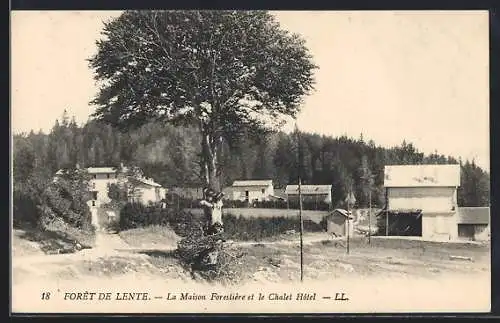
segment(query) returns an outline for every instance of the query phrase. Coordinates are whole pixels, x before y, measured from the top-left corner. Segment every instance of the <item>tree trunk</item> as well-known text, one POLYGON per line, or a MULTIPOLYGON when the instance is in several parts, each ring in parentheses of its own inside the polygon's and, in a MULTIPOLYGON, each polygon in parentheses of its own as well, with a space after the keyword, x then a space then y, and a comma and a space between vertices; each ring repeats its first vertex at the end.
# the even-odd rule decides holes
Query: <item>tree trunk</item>
MULTIPOLYGON (((222 233, 223 229, 222 216, 222 200, 218 200, 213 196, 220 192, 220 183, 217 170, 217 145, 212 137, 204 133, 202 143, 202 151, 204 178, 206 188, 213 190, 216 194, 207 194, 208 192, 204 190, 203 197, 207 203, 203 204, 205 219, 205 226, 204 233, 209 235, 213 234, 222 233)), ((210 250, 203 256, 205 264, 213 266, 218 263, 219 252, 216 245, 213 249, 210 250)))
MULTIPOLYGON (((217 166, 217 146, 214 142, 213 138, 209 135, 203 135, 202 150, 203 167, 205 186, 217 193, 221 191, 220 181, 218 177, 217 166)), ((212 199, 204 192, 203 196, 204 200, 210 202, 211 205, 203 205, 205 218, 206 232, 214 232, 215 227, 218 227, 221 231, 223 226, 221 213, 222 211, 222 201, 218 201, 218 203, 212 199)))

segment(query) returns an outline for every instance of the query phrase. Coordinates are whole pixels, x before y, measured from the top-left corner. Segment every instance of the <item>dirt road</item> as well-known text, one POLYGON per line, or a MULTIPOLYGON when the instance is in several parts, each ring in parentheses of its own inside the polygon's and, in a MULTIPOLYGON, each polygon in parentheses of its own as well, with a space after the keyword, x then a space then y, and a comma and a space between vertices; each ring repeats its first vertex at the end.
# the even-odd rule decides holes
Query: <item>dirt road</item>
MULTIPOLYGON (((421 302, 430 301, 421 308, 444 307, 452 311, 462 310, 467 306, 482 306, 489 296, 489 249, 483 246, 470 244, 434 243, 415 240, 373 238, 370 246, 362 239, 353 239, 349 255, 346 251, 343 239, 331 240, 324 234, 304 235, 304 279, 310 291, 317 282, 317 290, 326 292, 345 291, 353 296, 355 306, 361 300, 367 301, 366 308, 380 307, 379 299, 389 299, 399 293, 397 306, 405 296, 407 300, 406 306, 416 306, 415 299, 421 302), (474 297, 476 304, 464 303, 471 293, 479 293, 485 300, 474 297), (468 257, 472 261, 456 261, 449 258, 450 254, 468 257), (366 295, 375 295, 368 299, 366 295), (417 295, 426 295, 422 299, 417 295), (438 304, 442 301, 448 304, 438 304)), ((160 295, 166 291, 183 291, 196 282, 171 254, 174 245, 130 246, 117 234, 98 233, 96 248, 83 250, 73 254, 43 255, 18 255, 13 258, 13 302, 21 309, 28 305, 27 298, 32 297, 31 304, 38 304, 36 310, 30 306, 29 310, 50 311, 45 303, 39 301, 39 294, 46 290, 71 290, 148 291, 160 295)), ((291 285, 300 282, 300 261, 297 236, 291 235, 284 239, 259 243, 251 242, 234 242, 233 245, 240 247, 246 254, 239 265, 243 279, 242 286, 264 286, 257 290, 268 290, 272 285, 287 291, 291 285)), ((146 312, 153 309, 127 303, 121 310, 136 312, 146 312)), ((111 302, 101 306, 103 311, 119 311, 118 303, 111 302)), ((52 311, 70 308, 68 303, 51 303, 52 311)), ((175 305, 179 310, 192 311, 192 303, 186 302, 175 305)), ((88 311, 87 304, 74 302, 74 311, 88 311)), ((314 311, 335 309, 322 303, 307 303, 319 307, 314 311)), ((158 311, 170 310, 159 302, 153 304, 158 311)), ((270 311, 276 311, 278 304, 271 303, 270 311)), ((294 303, 293 308, 298 309, 306 303, 294 303)), ((190 290, 200 293, 200 284, 190 290)), ((235 309, 232 303, 231 308, 222 309, 227 312, 235 309)), ((313 311, 310 306, 301 311, 313 311)), ((196 311, 205 309, 197 305, 196 311)), ((206 293, 213 291, 211 286, 206 293)))

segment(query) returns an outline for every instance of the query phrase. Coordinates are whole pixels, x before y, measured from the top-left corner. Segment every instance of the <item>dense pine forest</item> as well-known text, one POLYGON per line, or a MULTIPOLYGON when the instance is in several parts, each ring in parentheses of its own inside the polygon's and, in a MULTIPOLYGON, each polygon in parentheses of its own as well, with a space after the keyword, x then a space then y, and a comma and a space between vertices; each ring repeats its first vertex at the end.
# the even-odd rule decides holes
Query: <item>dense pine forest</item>
MULTIPOLYGON (((333 205, 341 206, 349 189, 354 190, 359 208, 368 205, 368 191, 372 190, 372 204, 380 206, 384 198, 383 181, 383 167, 389 164, 427 164, 460 163, 462 172, 458 199, 460 206, 489 206, 489 175, 472 161, 464 161, 435 153, 428 155, 420 152, 411 143, 404 141, 398 147, 380 147, 370 140, 366 142, 361 134, 358 138, 324 136, 312 133, 288 134, 280 132, 264 136, 256 140, 244 135, 234 147, 224 146, 220 158, 222 183, 229 185, 236 179, 263 179, 272 178, 277 188, 297 182, 299 166, 304 184, 333 184, 333 205)), ((49 133, 33 132, 13 135, 13 167, 14 191, 22 189, 27 182, 47 182, 57 170, 64 167, 111 166, 122 163, 141 167, 145 174, 166 187, 191 187, 200 185, 199 168, 199 135, 195 129, 156 123, 150 123, 136 130, 125 132, 95 121, 89 121, 81 127, 65 113, 54 125, 49 133)))

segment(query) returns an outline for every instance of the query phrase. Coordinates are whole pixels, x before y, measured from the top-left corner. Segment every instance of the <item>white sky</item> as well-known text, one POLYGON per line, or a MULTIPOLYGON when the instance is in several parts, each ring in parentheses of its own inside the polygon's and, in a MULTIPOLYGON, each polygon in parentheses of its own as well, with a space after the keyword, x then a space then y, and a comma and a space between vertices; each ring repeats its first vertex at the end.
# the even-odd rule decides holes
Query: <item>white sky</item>
MULTIPOLYGON (((297 121, 301 130, 336 136, 344 134, 356 137, 363 133, 364 137, 384 146, 399 145, 404 138, 415 144, 418 149, 426 153, 436 150, 442 154, 471 159, 475 158, 479 165, 489 170, 489 65, 488 12, 443 11, 397 12, 342 12, 320 11, 312 12, 288 11, 276 13, 283 28, 302 34, 319 68, 316 73, 316 91, 307 98, 297 121)), ((97 92, 86 60, 96 51, 95 42, 100 36, 103 21, 117 16, 120 12, 102 11, 70 12, 66 11, 46 12, 27 11, 11 13, 12 37, 12 130, 16 132, 42 129, 47 132, 65 108, 80 122, 86 121, 93 108, 87 104, 97 92)))

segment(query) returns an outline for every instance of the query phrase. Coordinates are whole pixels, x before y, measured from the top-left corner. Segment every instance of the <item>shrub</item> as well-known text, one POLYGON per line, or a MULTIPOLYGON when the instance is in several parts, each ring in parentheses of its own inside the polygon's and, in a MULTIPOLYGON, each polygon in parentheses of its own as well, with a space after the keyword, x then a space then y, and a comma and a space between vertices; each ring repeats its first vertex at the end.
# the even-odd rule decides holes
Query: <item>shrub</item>
MULTIPOLYGON (((262 239, 272 237, 284 233, 289 230, 294 230, 298 232, 300 229, 300 222, 298 218, 282 217, 254 217, 248 218, 241 216, 237 217, 229 213, 223 214, 224 232, 225 236, 229 238, 241 240, 251 240, 258 241, 262 239)), ((324 231, 323 225, 310 220, 303 220, 304 231, 311 232, 319 232, 324 231)))
POLYGON ((197 226, 193 226, 184 238, 178 242, 176 253, 181 263, 186 269, 190 270, 194 278, 200 278, 209 281, 214 281, 224 284, 230 284, 238 282, 240 278, 240 274, 238 270, 238 259, 244 256, 240 248, 230 248, 225 245, 220 234, 206 236, 197 226), (214 255, 215 259, 211 259, 214 255))
MULTIPOLYGON (((298 200, 293 200, 293 199, 288 202, 284 200, 262 201, 255 201, 249 202, 238 200, 224 200, 224 208, 247 208, 245 207, 276 209, 299 209, 299 204, 298 200)), ((302 210, 319 210, 326 211, 331 209, 331 205, 323 201, 317 201, 304 200, 302 204, 302 210)))
POLYGON ((13 195, 13 223, 14 227, 18 228, 27 226, 30 227, 34 227, 38 222, 39 218, 39 214, 37 206, 37 202, 35 198, 25 191, 19 190, 14 190, 13 195))
POLYGON ((169 207, 167 208, 162 208, 156 205, 146 206, 140 203, 128 203, 120 210, 119 221, 119 226, 120 230, 125 230, 144 227, 154 225, 169 225, 175 232, 179 236, 184 237, 188 235, 192 227, 201 227, 201 218, 194 215, 190 212, 169 207))

